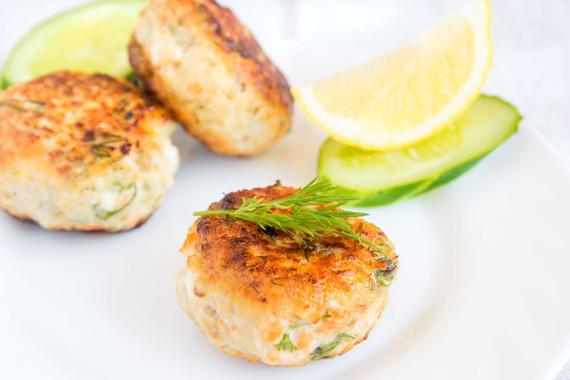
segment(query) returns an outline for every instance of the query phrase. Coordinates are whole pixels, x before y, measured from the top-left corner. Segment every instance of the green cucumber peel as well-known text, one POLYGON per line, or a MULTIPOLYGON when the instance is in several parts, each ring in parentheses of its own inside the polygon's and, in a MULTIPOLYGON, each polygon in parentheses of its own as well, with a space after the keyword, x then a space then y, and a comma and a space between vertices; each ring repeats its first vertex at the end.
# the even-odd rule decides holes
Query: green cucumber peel
POLYGON ((457 119, 453 127, 412 146, 388 152, 369 152, 346 146, 329 139, 324 142, 319 155, 319 177, 327 180, 340 187, 337 192, 362 198, 351 203, 352 206, 366 207, 383 205, 411 198, 441 186, 457 178, 471 169, 488 154, 515 132, 522 117, 514 106, 497 97, 481 95, 467 111, 457 119))

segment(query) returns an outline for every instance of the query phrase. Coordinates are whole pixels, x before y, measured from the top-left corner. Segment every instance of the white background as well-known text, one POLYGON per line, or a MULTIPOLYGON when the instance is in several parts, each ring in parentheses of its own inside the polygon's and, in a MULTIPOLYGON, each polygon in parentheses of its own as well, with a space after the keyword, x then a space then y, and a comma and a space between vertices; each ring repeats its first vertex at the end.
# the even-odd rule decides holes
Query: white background
MULTIPOLYGON (((570 0, 491 0, 494 9, 493 32, 496 51, 494 67, 487 82, 486 92, 499 95, 517 106, 522 114, 541 132, 563 161, 570 169, 570 0)), ((220 1, 229 6, 254 33, 263 46, 273 39, 300 39, 360 47, 378 53, 388 49, 399 41, 413 34, 458 4, 457 0, 234 0, 220 1)), ((86 2, 75 0, 0 0, 0 64, 4 62, 12 46, 32 25, 68 7, 86 2)), ((570 366, 567 365, 558 379, 570 379, 570 366)), ((301 65, 312 65, 301 57, 296 57, 301 65)))

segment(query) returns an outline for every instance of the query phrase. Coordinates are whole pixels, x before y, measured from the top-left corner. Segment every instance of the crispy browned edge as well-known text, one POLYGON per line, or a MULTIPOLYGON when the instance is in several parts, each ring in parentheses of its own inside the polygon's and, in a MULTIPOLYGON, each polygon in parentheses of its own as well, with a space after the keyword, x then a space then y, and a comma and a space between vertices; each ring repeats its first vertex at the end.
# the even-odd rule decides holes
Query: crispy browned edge
MULTIPOLYGON (((60 71, 40 77, 28 82, 17 84, 2 93, 4 95, 16 91, 23 91, 25 95, 44 96, 48 96, 42 91, 48 91, 52 88, 59 88, 59 91, 66 95, 67 88, 62 87, 70 82, 75 83, 82 81, 88 84, 92 83, 98 86, 102 85, 115 87, 116 95, 134 96, 139 97, 136 106, 131 111, 136 115, 141 114, 145 110, 158 107, 155 103, 138 88, 125 80, 107 75, 103 74, 92 74, 76 73, 68 71, 60 71), (33 85, 44 86, 40 91, 34 94, 30 89, 33 85)), ((132 227, 115 230, 107 229, 99 227, 88 227, 84 228, 80 227, 66 229, 60 228, 55 228, 49 229, 55 231, 74 231, 95 232, 99 231, 112 232, 123 232, 141 226, 152 216, 154 212, 142 218, 132 227)), ((127 132, 136 138, 141 137, 147 133, 137 128, 138 117, 133 118, 135 123, 128 126, 127 130, 122 132, 127 132)), ((16 215, 3 208, 6 213, 12 217, 23 222, 29 222, 40 225, 32 217, 25 217, 16 215)), ((44 115, 37 113, 26 113, 27 122, 32 123, 44 115)), ((59 132, 56 131, 44 128, 41 133, 51 135, 59 132)), ((38 138, 33 136, 27 136, 31 141, 25 141, 25 145, 31 145, 38 138)), ((129 149, 121 152, 122 156, 130 153, 130 143, 127 141, 129 149)), ((76 146, 71 145, 75 156, 81 157, 81 154, 76 152, 76 146)), ((166 117, 167 113, 158 109, 152 112, 158 112, 166 117)), ((62 116, 63 111, 50 116, 62 116)), ((82 129, 84 125, 77 125, 77 128, 82 129)), ((3 152, 0 148, 0 159, 3 152)), ((61 169, 63 173, 67 167, 61 169)))
MULTIPOLYGON (((374 282, 370 275, 374 269, 387 270, 389 263, 384 259, 380 259, 367 247, 355 240, 347 237, 327 234, 322 238, 312 238, 314 245, 327 249, 334 249, 340 252, 330 255, 314 249, 309 253, 312 266, 306 267, 306 245, 293 239, 283 231, 270 228, 263 231, 254 223, 222 216, 203 216, 195 223, 195 237, 192 228, 181 251, 202 251, 201 256, 188 256, 188 264, 199 258, 208 269, 217 268, 225 273, 232 273, 232 283, 243 285, 248 298, 253 301, 266 302, 269 297, 276 299, 278 292, 267 280, 268 273, 277 278, 287 277, 294 283, 303 283, 307 286, 297 288, 289 294, 301 303, 316 289, 320 291, 329 286, 346 286, 336 280, 351 272, 355 281, 374 286, 374 282), (274 243, 278 240, 289 240, 288 244, 280 247, 274 243), (255 247, 256 254, 265 253, 265 258, 252 254, 249 247, 255 247), (248 291, 246 286, 253 284, 258 291, 248 291), (334 278, 327 275, 331 271, 337 274, 334 278), (361 271, 364 264, 368 272, 361 271), (292 268, 289 263, 296 263, 292 268)), ((279 199, 295 193, 298 189, 277 184, 269 187, 238 191, 226 195, 218 202, 212 204, 209 209, 213 210, 236 209, 241 205, 243 196, 247 198, 255 196, 268 200, 279 199)), ((398 260, 395 250, 388 238, 380 228, 359 218, 351 218, 353 229, 360 228, 359 236, 370 239, 381 239, 387 243, 386 252, 396 265, 397 271, 398 260)))
MULTIPOLYGON (((243 83, 254 87, 263 98, 278 107, 284 107, 290 115, 293 109, 293 99, 288 81, 278 68, 274 65, 261 48, 250 31, 238 20, 230 9, 222 7, 213 0, 168 0, 163 2, 163 6, 180 7, 187 7, 193 11, 189 17, 200 17, 195 19, 196 26, 200 23, 201 19, 206 21, 202 30, 219 47, 221 52, 228 56, 228 61, 238 74, 243 83)), ((153 80, 153 72, 149 59, 136 39, 132 36, 128 47, 131 63, 146 88, 155 91, 153 80)), ((165 104, 172 112, 177 113, 165 104)))

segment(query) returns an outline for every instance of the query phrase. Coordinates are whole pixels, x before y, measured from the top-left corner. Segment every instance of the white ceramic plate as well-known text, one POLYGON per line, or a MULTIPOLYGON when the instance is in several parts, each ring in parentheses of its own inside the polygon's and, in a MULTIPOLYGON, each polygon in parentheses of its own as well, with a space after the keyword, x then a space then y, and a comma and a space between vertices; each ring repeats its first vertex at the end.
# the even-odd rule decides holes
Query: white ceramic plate
MULTIPOLYGON (((401 271, 386 312, 368 340, 341 357, 300 368, 273 368, 231 357, 212 347, 188 317, 178 308, 175 297, 175 276, 185 263, 178 251, 193 220, 192 211, 204 209, 225 192, 272 184, 277 178, 289 185, 302 186, 315 175, 317 150, 326 136, 297 112, 292 133, 265 155, 252 159, 226 158, 211 153, 180 131, 174 137, 181 151, 182 164, 175 183, 158 212, 142 227, 122 234, 50 232, 0 213, 0 378, 83 379, 87 378, 156 379, 220 378, 243 379, 415 379, 426 378, 449 379, 551 379, 570 355, 570 254, 569 246, 570 176, 542 141, 524 122, 519 132, 459 180, 415 199, 385 207, 369 209, 369 220, 382 227, 395 243, 401 257, 401 271)), ((360 61, 363 55, 349 50, 292 44, 267 46, 293 83, 299 84, 360 61)))

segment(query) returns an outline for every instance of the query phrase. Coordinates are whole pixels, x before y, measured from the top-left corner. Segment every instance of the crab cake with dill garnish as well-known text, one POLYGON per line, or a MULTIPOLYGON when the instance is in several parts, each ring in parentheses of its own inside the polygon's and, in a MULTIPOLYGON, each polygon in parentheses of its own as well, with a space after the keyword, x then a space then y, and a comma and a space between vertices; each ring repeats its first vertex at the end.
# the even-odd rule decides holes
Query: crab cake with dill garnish
POLYGON ((267 57, 250 32, 239 21, 229 9, 221 7, 213 0, 151 0, 148 8, 144 10, 135 28, 129 47, 130 61, 138 76, 144 83, 171 112, 187 131, 216 153, 239 156, 253 156, 266 150, 289 130, 291 122, 293 99, 286 79, 267 57))
POLYGON ((169 139, 176 125, 166 110, 154 103, 139 90, 126 81, 103 75, 92 75, 68 72, 58 72, 28 82, 17 84, 0 93, 0 206, 8 213, 18 218, 33 221, 48 229, 63 230, 95 230, 118 231, 130 229, 145 222, 159 205, 163 196, 172 183, 179 163, 178 152, 169 139))
MULTIPOLYGON (((330 358, 344 353, 367 338, 369 332, 376 324, 388 301, 389 289, 398 269, 398 260, 391 242, 379 228, 359 218, 349 218, 353 229, 360 237, 376 244, 380 251, 374 250, 356 240, 327 233, 323 237, 307 239, 304 244, 282 231, 269 228, 263 231, 256 224, 224 215, 201 216, 190 229, 181 251, 187 258, 187 264, 179 275, 177 285, 178 303, 207 336, 211 343, 228 354, 279 366, 301 366, 316 360, 330 358)), ((242 197, 249 198, 256 196, 267 201, 283 198, 295 193, 296 189, 277 185, 232 193, 210 206, 209 210, 237 210, 242 203, 242 197)), ((285 213, 291 210, 280 210, 285 213)))

